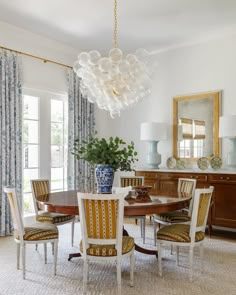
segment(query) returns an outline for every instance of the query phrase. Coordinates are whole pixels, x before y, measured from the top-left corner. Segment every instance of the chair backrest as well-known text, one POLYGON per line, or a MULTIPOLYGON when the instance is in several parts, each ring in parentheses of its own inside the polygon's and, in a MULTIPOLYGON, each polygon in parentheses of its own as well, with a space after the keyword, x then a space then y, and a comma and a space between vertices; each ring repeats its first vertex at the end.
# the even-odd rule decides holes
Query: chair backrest
POLYGON ((196 179, 186 178, 179 178, 178 181, 178 195, 180 198, 183 197, 189 197, 193 196, 195 191, 196 185, 197 180, 196 179))
POLYGON ((142 176, 121 176, 120 179, 120 187, 135 186, 143 186, 144 184, 144 177, 142 176))
POLYGON ((112 194, 126 193, 127 196, 132 189, 132 186, 127 186, 125 187, 112 187, 112 194))
POLYGON ((48 194, 50 191, 50 187, 49 180, 45 179, 35 179, 37 180, 32 180, 30 181, 31 185, 31 187, 33 198, 34 207, 36 215, 38 214, 38 210, 39 210, 37 202, 37 198, 40 196, 42 196, 48 194))
POLYGON ((196 184, 197 180, 196 179, 186 178, 179 178, 178 181, 178 197, 181 198, 191 197, 191 200, 189 206, 189 216, 191 216, 192 211, 193 201, 195 193, 196 184))
POLYGON ((208 187, 210 188, 204 189, 196 189, 193 203, 193 207, 191 220, 190 227, 190 232, 191 242, 193 243, 195 240, 195 234, 200 231, 205 232, 206 225, 210 206, 211 202, 212 195, 214 188, 213 186, 208 187))
POLYGON ((23 222, 21 210, 19 205, 19 201, 17 197, 16 190, 14 187, 4 187, 4 191, 7 195, 9 202, 10 205, 13 222, 14 230, 17 231, 21 241, 23 240, 23 236, 25 232, 23 222))
POLYGON ((86 258, 87 255, 86 250, 89 246, 89 244, 106 245, 115 245, 117 252, 117 256, 121 256, 122 252, 122 235, 123 229, 124 207, 124 199, 126 195, 125 193, 117 194, 95 194, 77 193, 79 207, 79 211, 81 228, 81 232, 83 248, 83 254, 86 258))

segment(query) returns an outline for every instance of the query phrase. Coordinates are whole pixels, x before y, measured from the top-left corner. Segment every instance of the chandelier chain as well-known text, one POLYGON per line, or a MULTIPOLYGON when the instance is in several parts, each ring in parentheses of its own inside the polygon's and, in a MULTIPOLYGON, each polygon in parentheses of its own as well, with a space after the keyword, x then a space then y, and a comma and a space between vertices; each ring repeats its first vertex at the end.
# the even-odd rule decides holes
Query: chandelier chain
POLYGON ((117 38, 117 29, 118 31, 117 26, 117 0, 114 0, 114 28, 113 43, 113 47, 116 48, 118 47, 117 38))

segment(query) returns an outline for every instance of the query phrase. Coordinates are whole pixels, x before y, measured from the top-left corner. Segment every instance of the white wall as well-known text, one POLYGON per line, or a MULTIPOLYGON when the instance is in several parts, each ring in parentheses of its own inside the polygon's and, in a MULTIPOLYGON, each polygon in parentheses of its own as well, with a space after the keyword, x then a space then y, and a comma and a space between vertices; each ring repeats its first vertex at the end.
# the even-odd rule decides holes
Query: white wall
MULTIPOLYGON (((79 50, 62 43, 41 36, 19 28, 4 22, 0 22, 0 46, 1 46, 20 51, 47 59, 62 63, 67 65, 72 66, 79 52, 79 50)), ((67 68, 47 62, 46 64, 42 61, 22 55, 23 75, 24 86, 35 89, 45 90, 50 92, 63 94, 67 92, 67 68)), ((104 124, 106 116, 108 116, 99 110, 96 112, 97 122, 97 131, 106 133, 106 124, 104 124)))
MULTIPOLYGON (((145 159, 146 143, 139 141, 140 123, 146 121, 163 121, 169 123, 170 127, 169 141, 159 143, 159 150, 162 155, 162 166, 166 166, 166 159, 172 155, 172 142, 173 96, 218 90, 222 90, 222 103, 221 114, 236 114, 236 89, 235 85, 236 73, 236 36, 231 36, 195 45, 180 48, 155 55, 159 65, 153 81, 153 87, 151 96, 137 105, 132 109, 123 112, 120 118, 114 120, 109 123, 112 128, 113 134, 121 136, 125 139, 134 140, 139 154, 139 164, 136 166, 143 167, 145 159)), ((224 140, 222 150, 222 156, 224 161, 228 149, 227 140, 224 140)))

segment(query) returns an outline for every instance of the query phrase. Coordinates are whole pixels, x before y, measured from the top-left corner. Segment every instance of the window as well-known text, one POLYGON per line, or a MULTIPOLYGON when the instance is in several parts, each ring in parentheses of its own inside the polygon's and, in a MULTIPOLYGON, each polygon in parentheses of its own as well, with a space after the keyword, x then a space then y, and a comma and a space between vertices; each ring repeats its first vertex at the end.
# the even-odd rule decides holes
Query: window
POLYGON ((178 128, 178 146, 179 154, 180 158, 198 158, 204 156, 203 154, 204 148, 204 141, 206 137, 206 130, 205 132, 206 126, 205 121, 199 120, 195 120, 188 118, 180 118, 178 128))
POLYGON ((66 165, 67 153, 67 96, 46 92, 28 89, 24 89, 23 96, 23 172, 24 214, 26 215, 34 212, 33 207, 32 196, 30 184, 30 180, 40 178, 45 179, 49 179, 51 184, 51 190, 65 190, 67 187, 67 169, 66 165))

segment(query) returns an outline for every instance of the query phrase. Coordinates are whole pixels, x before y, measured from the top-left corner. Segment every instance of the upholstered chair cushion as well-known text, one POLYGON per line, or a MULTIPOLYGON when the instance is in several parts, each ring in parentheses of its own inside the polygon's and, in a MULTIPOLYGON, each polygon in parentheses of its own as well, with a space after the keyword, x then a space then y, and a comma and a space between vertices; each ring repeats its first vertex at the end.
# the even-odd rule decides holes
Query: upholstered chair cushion
POLYGON ((66 222, 73 219, 75 217, 72 215, 63 214, 47 212, 42 212, 44 213, 40 213, 36 216, 36 220, 39 222, 47 222, 55 224, 60 223, 66 222))
MULTIPOLYGON (((116 256, 117 254, 117 252, 115 248, 115 245, 97 245, 93 244, 92 246, 91 244, 87 250, 87 255, 96 256, 116 256)), ((129 252, 133 249, 134 245, 134 238, 127 236, 123 236, 122 243, 122 254, 125 254, 129 252)), ((82 254, 83 252, 82 240, 80 243, 80 250, 82 254)))
MULTIPOLYGON (((186 224, 172 224, 174 225, 165 226, 158 231, 157 234, 157 239, 164 240, 166 240, 176 242, 190 242, 191 240, 189 235, 190 229, 190 225, 186 224)), ((204 239, 205 233, 203 232, 196 232, 195 239, 196 242, 200 241, 204 239)))
POLYGON ((177 223, 186 222, 190 221, 191 218, 188 216, 188 212, 183 210, 184 211, 176 211, 167 213, 159 214, 153 214, 154 218, 164 222, 173 223, 177 223))
MULTIPOLYGON (((31 241, 41 240, 58 239, 58 230, 56 226, 52 224, 44 223, 35 223, 35 224, 29 226, 24 228, 25 233, 23 237, 24 240, 31 241)), ((19 239, 19 235, 17 230, 15 230, 14 235, 15 239, 19 239)))

